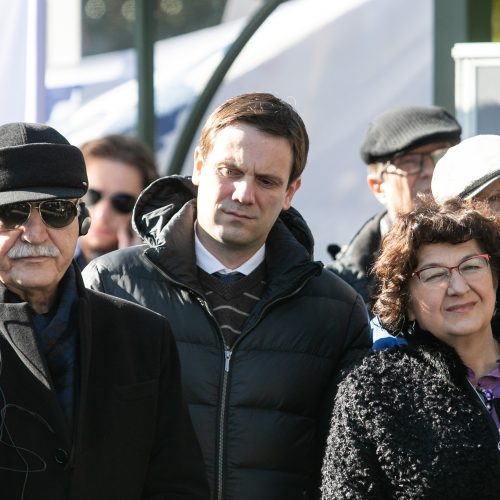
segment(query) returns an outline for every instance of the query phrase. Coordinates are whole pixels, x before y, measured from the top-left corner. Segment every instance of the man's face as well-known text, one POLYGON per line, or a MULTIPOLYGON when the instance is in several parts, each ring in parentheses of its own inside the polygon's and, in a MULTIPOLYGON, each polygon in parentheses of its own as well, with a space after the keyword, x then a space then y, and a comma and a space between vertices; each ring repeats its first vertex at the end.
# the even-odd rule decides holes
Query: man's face
MULTIPOLYGON (((432 143, 414 149, 400 156, 390 162, 384 169, 378 180, 374 181, 379 191, 376 195, 379 200, 385 205, 391 217, 395 217, 398 212, 406 213, 410 211, 415 205, 417 194, 422 193, 431 193, 431 182, 436 162, 432 158, 429 154, 434 153, 444 153, 451 144, 445 143, 432 143), (419 173, 406 173, 409 172, 415 172, 414 166, 421 162, 422 167, 419 173)), ((374 190, 370 182, 370 175, 368 181, 372 190, 374 190)))
POLYGON ((126 238, 131 236, 131 211, 127 213, 120 213, 113 205, 112 197, 118 194, 131 196, 136 200, 142 189, 142 180, 138 169, 122 162, 106 158, 90 157, 86 162, 89 188, 100 194, 100 199, 94 204, 89 203, 89 195, 85 199, 91 215, 91 224, 88 234, 81 239, 81 245, 84 252, 96 256, 119 248, 118 242, 120 237, 126 238))
POLYGON ((475 198, 482 201, 486 201, 492 209, 500 216, 500 179, 497 179, 492 183, 480 192, 475 198))
POLYGON ((55 296, 59 282, 70 265, 76 245, 79 231, 77 217, 70 225, 58 229, 52 228, 44 224, 37 209, 32 207, 29 219, 17 229, 7 230, 0 221, 0 281, 9 289, 25 300, 32 296, 45 297, 49 303, 55 296), (19 254, 30 255, 21 258, 19 254))
POLYGON ((216 135, 213 146, 207 158, 203 158, 200 149, 196 149, 193 182, 198 186, 197 207, 197 220, 198 236, 206 248, 222 262, 231 267, 236 267, 253 255, 265 242, 270 231, 281 211, 289 208, 294 194, 300 185, 300 178, 288 185, 293 156, 290 144, 285 138, 268 135, 247 124, 236 124, 225 128, 216 135))

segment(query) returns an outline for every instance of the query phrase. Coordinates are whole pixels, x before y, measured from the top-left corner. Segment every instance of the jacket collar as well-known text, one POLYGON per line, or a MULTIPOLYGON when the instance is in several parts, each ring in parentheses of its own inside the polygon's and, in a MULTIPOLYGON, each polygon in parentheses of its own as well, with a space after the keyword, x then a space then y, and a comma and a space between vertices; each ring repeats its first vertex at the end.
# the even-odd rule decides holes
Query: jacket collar
POLYGON ((46 363, 38 348, 36 338, 31 319, 33 312, 31 308, 27 302, 22 302, 20 298, 9 290, 4 286, 0 284, 0 334, 11 346, 19 358, 32 374, 36 378, 47 388, 51 388, 49 371, 46 363))
MULTIPOLYGON (((19 297, 0 284, 0 334, 10 345, 21 361, 33 375, 37 379, 50 391, 52 387, 48 366, 44 358, 40 353, 31 319, 33 312, 29 304, 21 301, 19 297)), ((78 423, 81 419, 86 406, 91 344, 91 314, 88 293, 85 288, 78 267, 73 263, 76 279, 76 283, 79 300, 78 314, 79 326, 79 357, 78 384, 76 391, 76 401, 74 417, 74 430, 79 429, 78 423)), ((81 436, 75 432, 71 456, 65 468, 71 468, 74 464, 76 455, 75 450, 81 440, 81 436)), ((70 442, 67 425, 61 409, 58 405, 59 411, 59 426, 63 429, 70 442)))
POLYGON ((441 367, 444 373, 448 372, 451 378, 458 386, 463 387, 468 384, 467 379, 467 369, 455 349, 441 341, 433 335, 427 331, 422 329, 416 325, 413 333, 406 336, 410 350, 414 351, 426 361, 430 365, 434 367, 441 367))
MULTIPOLYGON (((146 256, 171 280, 196 291, 202 293, 197 277, 194 244, 194 221, 196 217, 196 189, 188 177, 172 176, 156 180, 138 199, 133 216, 136 229, 150 247, 145 252, 146 256)), ((313 239, 307 224, 296 210, 292 208, 282 213, 271 230, 266 243, 266 280, 268 284, 265 296, 269 299, 295 289, 303 282, 305 277, 320 272, 323 264, 312 261, 313 239)))
MULTIPOLYGON (((0 334, 11 346, 28 370, 47 388, 51 390, 50 374, 45 360, 39 351, 34 330, 32 324, 32 316, 33 312, 28 302, 22 302, 18 296, 0 284, 0 334)), ((79 351, 79 381, 77 409, 74 414, 84 408, 87 394, 87 384, 89 369, 91 342, 91 313, 87 290, 84 285, 78 268, 74 262, 73 267, 76 280, 78 299, 79 351)))

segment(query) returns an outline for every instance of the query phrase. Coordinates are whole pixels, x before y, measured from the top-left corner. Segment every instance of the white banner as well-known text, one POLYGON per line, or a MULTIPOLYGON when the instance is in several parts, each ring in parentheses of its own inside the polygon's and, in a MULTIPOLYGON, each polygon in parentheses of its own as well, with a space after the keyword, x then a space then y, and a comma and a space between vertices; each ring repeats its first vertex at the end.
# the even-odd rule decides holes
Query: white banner
POLYGON ((45 61, 45 0, 0 0, 0 11, 2 15, 0 19, 0 81, 0 124, 15 121, 41 121, 46 118, 44 105, 45 101, 44 83, 45 61))

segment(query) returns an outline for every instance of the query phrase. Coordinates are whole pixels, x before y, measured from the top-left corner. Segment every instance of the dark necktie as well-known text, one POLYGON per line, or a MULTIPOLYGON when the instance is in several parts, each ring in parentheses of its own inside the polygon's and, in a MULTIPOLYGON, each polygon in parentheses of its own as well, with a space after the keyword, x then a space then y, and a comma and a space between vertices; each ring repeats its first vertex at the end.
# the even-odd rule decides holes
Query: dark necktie
POLYGON ((222 281, 228 283, 232 283, 239 280, 241 278, 245 276, 244 274, 236 271, 229 273, 214 272, 213 275, 222 281))

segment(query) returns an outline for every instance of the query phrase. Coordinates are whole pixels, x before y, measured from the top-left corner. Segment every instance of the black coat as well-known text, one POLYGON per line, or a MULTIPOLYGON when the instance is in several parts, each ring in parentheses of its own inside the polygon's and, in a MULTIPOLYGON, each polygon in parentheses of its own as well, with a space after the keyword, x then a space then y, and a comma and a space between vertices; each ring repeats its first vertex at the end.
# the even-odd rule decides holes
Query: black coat
POLYGON ((323 471, 323 500, 372 499, 417 499, 492 500, 500 498, 500 440, 498 430, 479 397, 466 378, 467 371, 455 351, 426 332, 420 332, 411 341, 411 345, 377 352, 369 357, 342 381, 337 395, 323 471))
POLYGON ((0 286, 0 345, 1 363, 0 384, 1 412, 0 473, 0 498, 7 500, 174 500, 188 499, 206 500, 208 493, 201 454, 182 398, 177 353, 168 323, 162 317, 134 304, 85 289, 78 273, 78 330, 79 355, 73 432, 70 432, 53 387, 45 360, 38 350, 31 318, 31 309, 27 303, 19 302, 4 288, 0 286))
POLYGON ((367 305, 370 306, 374 285, 374 281, 370 272, 380 251, 381 239, 380 223, 382 218, 386 216, 387 212, 381 212, 368 220, 359 230, 348 245, 337 254, 335 260, 325 266, 339 276, 356 290, 360 294, 367 305))
POLYGON ((245 324, 232 350, 225 353, 221 333, 208 307, 197 278, 195 259, 193 226, 195 214, 194 192, 191 183, 181 177, 156 180, 140 197, 134 213, 134 222, 149 245, 127 249, 106 255, 90 263, 84 273, 87 284, 102 291, 134 300, 166 316, 169 320, 179 349, 183 380, 192 417, 202 448, 215 498, 229 500, 305 500, 319 497, 320 471, 333 399, 340 369, 349 364, 370 345, 365 308, 361 298, 342 281, 311 260, 312 240, 306 224, 294 209, 283 213, 271 231, 266 244, 266 290, 245 324))

